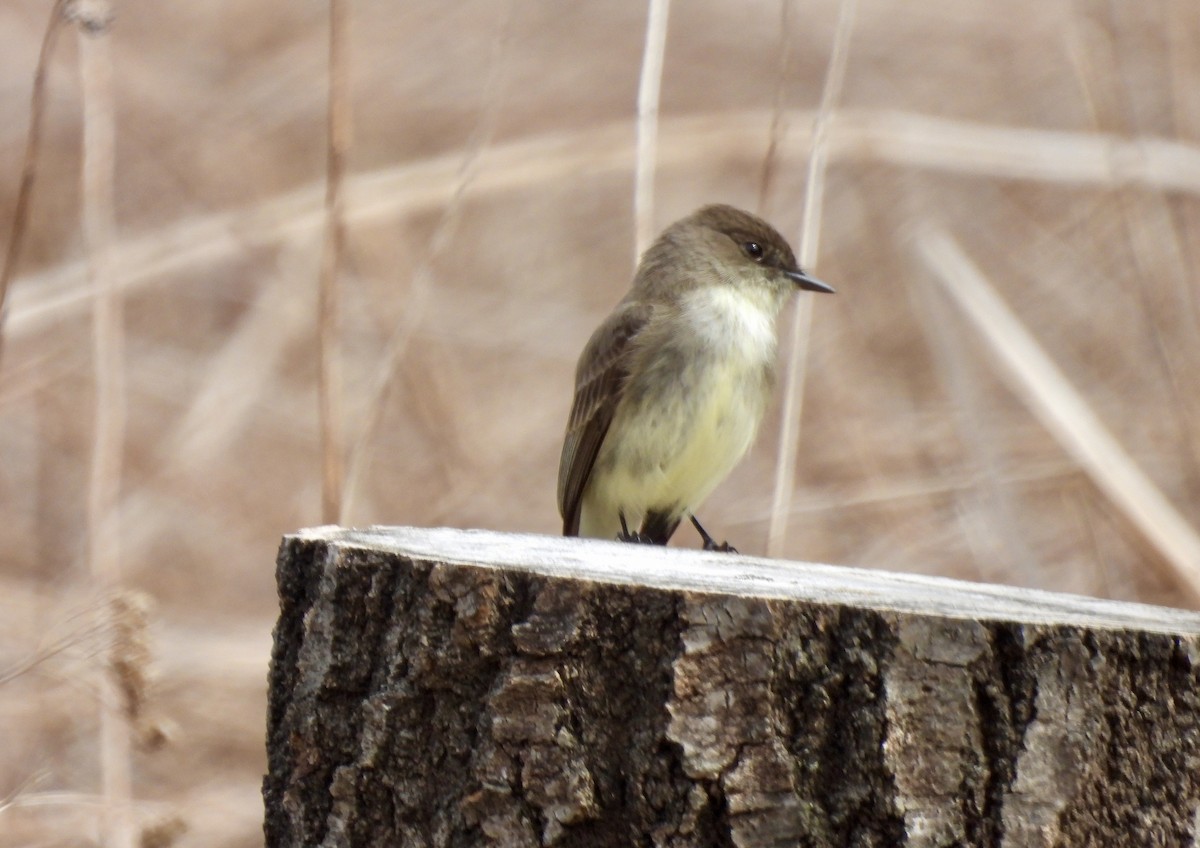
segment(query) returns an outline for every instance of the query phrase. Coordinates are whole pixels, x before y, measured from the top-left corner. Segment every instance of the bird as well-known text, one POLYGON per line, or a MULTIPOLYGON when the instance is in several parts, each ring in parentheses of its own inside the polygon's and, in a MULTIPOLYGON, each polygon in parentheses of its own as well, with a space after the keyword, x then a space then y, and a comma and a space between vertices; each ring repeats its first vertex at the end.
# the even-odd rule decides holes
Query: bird
POLYGON ((666 546, 684 517, 690 519, 707 550, 735 551, 728 543, 717 544, 697 519, 694 512, 741 459, 753 442, 776 383, 777 336, 776 319, 791 293, 797 290, 832 294, 835 289, 800 269, 790 245, 770 223, 755 215, 726 204, 707 205, 667 227, 641 257, 630 289, 590 337, 578 360, 573 398, 560 458, 557 493, 564 534, 666 546))

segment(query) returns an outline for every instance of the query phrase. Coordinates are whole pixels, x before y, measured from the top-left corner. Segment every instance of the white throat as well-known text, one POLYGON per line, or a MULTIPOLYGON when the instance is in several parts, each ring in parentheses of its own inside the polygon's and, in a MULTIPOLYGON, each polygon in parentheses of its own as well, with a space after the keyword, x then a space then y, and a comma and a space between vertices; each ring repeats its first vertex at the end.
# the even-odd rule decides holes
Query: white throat
POLYGON ((682 312, 692 331, 704 337, 720 355, 731 356, 745 365, 774 360, 776 348, 775 322, 779 309, 778 301, 771 291, 722 285, 701 288, 687 294, 682 301, 682 312))

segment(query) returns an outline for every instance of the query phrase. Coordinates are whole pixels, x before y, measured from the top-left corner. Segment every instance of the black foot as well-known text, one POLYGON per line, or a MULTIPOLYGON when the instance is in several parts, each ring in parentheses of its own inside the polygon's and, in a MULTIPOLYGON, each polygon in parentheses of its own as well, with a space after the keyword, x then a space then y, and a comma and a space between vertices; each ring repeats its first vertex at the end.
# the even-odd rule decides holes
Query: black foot
POLYGON ((717 544, 714 540, 704 529, 700 524, 694 515, 689 513, 689 517, 693 525, 701 536, 703 543, 703 549, 706 551, 714 551, 728 553, 738 553, 737 549, 730 545, 727 541, 717 544))
POLYGON ((618 513, 621 526, 621 530, 616 537, 616 541, 631 543, 651 545, 656 544, 655 540, 649 535, 638 532, 631 533, 628 529, 625 517, 622 511, 618 513))

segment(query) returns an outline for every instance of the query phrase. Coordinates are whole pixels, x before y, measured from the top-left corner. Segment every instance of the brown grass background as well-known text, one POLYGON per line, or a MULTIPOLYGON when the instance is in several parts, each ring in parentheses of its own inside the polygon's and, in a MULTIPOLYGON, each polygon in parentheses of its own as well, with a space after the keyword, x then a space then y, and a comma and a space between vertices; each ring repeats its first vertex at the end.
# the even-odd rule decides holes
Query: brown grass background
MULTIPOLYGON (((786 557, 982 580, 1180 606, 1196 605, 1177 569, 1043 425, 920 251, 926 227, 942 228, 959 244, 1135 462, 1190 522, 1200 501, 1200 277, 1200 6, 1193 0, 959 0, 931 3, 861 0, 851 36, 845 84, 831 120, 817 271, 839 294, 815 300, 796 471, 784 549, 786 557)), ((329 6, 319 2, 116 3, 110 38, 115 109, 115 276, 120 289, 124 428, 116 506, 118 586, 149 598, 144 632, 134 614, 129 636, 153 657, 131 663, 140 700, 133 735, 133 814, 165 845, 260 845, 265 679, 275 605, 273 561, 280 534, 320 522, 321 472, 317 419, 317 295, 325 189, 329 6)), ((647 16, 643 4, 473 0, 452 4, 354 1, 349 46, 353 132, 345 183, 346 247, 339 279, 343 428, 362 460, 348 485, 345 521, 556 532, 555 473, 575 360, 588 334, 627 288, 634 259, 633 182, 636 100, 647 16)), ((0 845, 95 845, 110 793, 101 792, 97 714, 120 620, 88 564, 87 502, 96 404, 92 303, 80 217, 82 110, 78 40, 67 26, 49 65, 40 163, 22 259, 8 296, 0 380, 0 845)), ((795 241, 800 233, 809 142, 839 13, 836 0, 795 3, 781 40, 779 0, 699 1, 671 8, 662 83, 654 230, 710 200, 756 208, 774 117, 783 131, 762 211, 795 241)), ((9 0, 0 7, 0 233, 11 229, 39 45, 51 9, 48 0, 9 0)), ((701 511, 709 530, 752 554, 765 552, 779 434, 776 409, 753 452, 701 511)))

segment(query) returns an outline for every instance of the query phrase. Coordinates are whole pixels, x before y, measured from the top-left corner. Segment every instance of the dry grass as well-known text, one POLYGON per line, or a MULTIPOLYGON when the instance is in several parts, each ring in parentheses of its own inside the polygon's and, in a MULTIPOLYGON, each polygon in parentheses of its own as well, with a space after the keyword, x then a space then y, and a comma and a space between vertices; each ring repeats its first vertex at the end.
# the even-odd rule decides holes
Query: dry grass
MULTIPOLYGON (((0 726, 13 730, 0 747, 0 846, 98 842, 104 817, 126 812, 153 845, 260 845, 265 673, 275 606, 272 561, 280 533, 321 521, 323 452, 317 403, 321 241, 330 206, 343 218, 333 335, 347 466, 341 509, 347 523, 443 524, 555 532, 554 478, 575 357, 590 331, 625 289, 637 232, 654 231, 706 201, 758 206, 788 234, 820 226, 819 273, 839 294, 811 301, 802 412, 786 419, 803 430, 777 522, 783 555, 1191 606, 1196 506, 1200 500, 1200 279, 1200 7, 1192 0, 1096 4, 859 2, 837 102, 821 107, 843 3, 677 3, 648 37, 645 4, 348 4, 346 111, 354 130, 340 188, 326 206, 330 44, 326 5, 118 3, 109 34, 116 140, 110 289, 88 275, 104 239, 84 238, 84 166, 85 102, 79 45, 60 37, 44 74, 36 185, 18 216, 35 69, 51 3, 20 0, 0 6, 1 96, 0 225, 25 235, 8 294, 0 360, 0 726), (127 802, 104 792, 101 714, 122 715, 133 764, 127 802), (823 199, 804 214, 813 146, 826 152, 823 199), (100 589, 87 564, 92 545, 112 555, 115 590, 100 589), (1004 308, 1000 319, 970 308, 981 280, 1004 308)), ((707 529, 752 554, 767 550, 781 431, 777 407, 751 455, 701 512, 707 529)))
MULTIPOLYGON (((779 436, 771 511, 767 531, 766 550, 769 556, 778 557, 784 552, 792 496, 795 488, 796 456, 799 442, 813 309, 812 298, 796 298, 790 310, 790 331, 785 338, 784 353, 787 363, 782 375, 783 394, 779 420, 779 436)), ((818 256, 828 153, 828 133, 835 109, 840 99, 848 65, 849 48, 859 0, 842 1, 818 110, 814 118, 803 204, 803 220, 796 252, 800 267, 814 273, 818 256)), ((766 154, 772 156, 777 132, 772 127, 772 144, 766 154)), ((790 34, 785 30, 784 42, 790 41, 790 34)))
POLYGON ((650 0, 647 13, 646 36, 637 96, 637 132, 636 149, 637 155, 634 179, 634 266, 641 255, 650 245, 656 234, 654 215, 654 181, 658 151, 658 129, 661 89, 669 16, 670 0, 650 0))
POLYGON ((327 144, 324 247, 320 271, 318 305, 315 318, 318 328, 319 363, 317 385, 319 426, 322 461, 322 521, 332 525, 341 521, 344 483, 344 452, 341 364, 342 358, 339 285, 346 249, 343 184, 352 138, 350 54, 350 0, 331 0, 329 28, 327 144))

